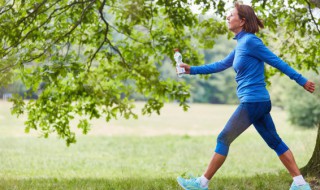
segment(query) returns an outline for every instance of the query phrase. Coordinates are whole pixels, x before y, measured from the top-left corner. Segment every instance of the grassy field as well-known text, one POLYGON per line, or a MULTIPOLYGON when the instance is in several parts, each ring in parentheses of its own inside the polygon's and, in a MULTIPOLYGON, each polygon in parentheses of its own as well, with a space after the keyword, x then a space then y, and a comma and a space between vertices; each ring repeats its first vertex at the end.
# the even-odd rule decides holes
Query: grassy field
MULTIPOLYGON (((23 124, 24 117, 16 118, 10 115, 10 104, 6 102, 0 102, 0 189, 121 189, 180 189, 175 180, 177 176, 190 174, 197 175, 202 174, 213 152, 216 142, 216 137, 236 107, 224 105, 192 104, 189 112, 184 112, 175 104, 166 104, 160 115, 140 116, 138 120, 116 120, 106 124, 103 119, 92 121, 92 129, 88 135, 84 136, 79 133, 76 144, 66 148, 65 142, 53 136, 48 139, 39 138, 40 135, 35 131, 25 135, 23 124)), ((291 178, 286 172, 274 152, 269 149, 252 126, 232 144, 229 156, 226 162, 210 184, 209 189, 251 190, 255 189, 278 190, 289 189, 291 178)), ((271 111, 279 133, 295 154, 298 165, 302 167, 310 159, 315 143, 316 129, 303 129, 291 126, 286 120, 285 111, 275 108, 271 111)), ((142 104, 138 102, 137 109, 141 108, 142 104)))

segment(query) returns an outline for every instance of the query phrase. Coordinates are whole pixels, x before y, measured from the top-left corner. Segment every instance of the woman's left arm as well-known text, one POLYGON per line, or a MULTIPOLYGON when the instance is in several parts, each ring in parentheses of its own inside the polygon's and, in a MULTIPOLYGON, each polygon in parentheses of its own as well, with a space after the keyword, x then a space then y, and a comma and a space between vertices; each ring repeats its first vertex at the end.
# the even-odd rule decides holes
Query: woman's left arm
POLYGON ((314 83, 310 81, 309 81, 299 73, 296 71, 289 65, 281 59, 268 49, 258 37, 254 36, 255 37, 250 37, 247 42, 248 42, 248 47, 250 55, 259 59, 272 66, 276 68, 285 74, 293 80, 295 80, 298 84, 302 86, 308 91, 312 93, 314 91, 315 87, 314 83))

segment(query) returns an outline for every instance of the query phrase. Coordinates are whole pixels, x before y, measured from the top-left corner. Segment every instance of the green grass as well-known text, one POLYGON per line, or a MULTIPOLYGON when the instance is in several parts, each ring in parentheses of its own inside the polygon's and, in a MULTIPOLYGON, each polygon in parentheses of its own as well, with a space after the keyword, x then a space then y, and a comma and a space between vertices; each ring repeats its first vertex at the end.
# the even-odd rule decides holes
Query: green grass
MULTIPOLYGON (((183 189, 178 187, 177 183, 174 178, 169 177, 157 178, 144 178, 146 179, 132 177, 130 178, 118 178, 114 179, 104 178, 81 178, 65 179, 47 178, 18 179, 7 179, 2 181, 0 188, 3 187, 10 186, 10 189, 50 189, 54 190, 77 189, 97 189, 101 190, 110 189, 133 189, 137 190, 150 189, 183 189)), ((267 174, 268 175, 257 175, 253 177, 241 178, 232 177, 226 178, 220 178, 214 179, 210 185, 214 186, 214 189, 221 190, 253 190, 257 189, 274 190, 279 190, 288 189, 288 186, 290 186, 290 180, 286 175, 282 174, 275 174, 271 175, 267 174)))
MULTIPOLYGON (((85 136, 79 134, 77 144, 66 147, 65 142, 53 136, 48 139, 38 138, 37 133, 27 134, 23 132, 23 119, 17 119, 10 115, 9 110, 10 104, 1 102, 0 119, 0 189, 154 189, 180 189, 175 180, 177 176, 189 173, 196 175, 202 174, 213 152, 216 142, 216 137, 226 121, 236 106, 191 104, 190 112, 184 112, 175 104, 166 105, 160 116, 141 117, 137 120, 117 120, 107 124, 102 120, 93 121, 93 127, 89 135, 85 136)), ((288 189, 292 178, 287 174, 275 153, 268 147, 253 128, 248 130, 232 144, 228 159, 211 183, 209 189, 280 189, 288 189)), ((315 143, 316 129, 303 129, 290 126, 286 121, 286 115, 282 110, 274 109, 273 114, 280 135, 292 150, 300 167, 306 164, 312 153, 315 143)))

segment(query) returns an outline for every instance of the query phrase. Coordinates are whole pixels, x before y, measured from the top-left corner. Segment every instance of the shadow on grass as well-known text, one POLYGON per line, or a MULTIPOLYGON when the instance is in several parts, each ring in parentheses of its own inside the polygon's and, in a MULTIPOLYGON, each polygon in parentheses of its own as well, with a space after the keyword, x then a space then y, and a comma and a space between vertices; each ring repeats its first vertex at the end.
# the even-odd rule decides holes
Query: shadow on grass
MULTIPOLYGON (((81 178, 67 179, 45 178, 28 178, 26 179, 0 179, 0 189, 21 190, 87 190, 123 190, 121 189, 130 190, 153 190, 172 189, 183 190, 178 185, 175 178, 163 178, 149 179, 151 178, 144 179, 140 178, 112 179, 99 179, 81 178)), ((287 173, 280 173, 278 174, 263 174, 250 177, 236 178, 234 177, 214 178, 210 184, 209 189, 216 190, 286 190, 290 187, 292 179, 287 173)), ((320 189, 319 183, 320 179, 310 179, 314 189, 320 189)))

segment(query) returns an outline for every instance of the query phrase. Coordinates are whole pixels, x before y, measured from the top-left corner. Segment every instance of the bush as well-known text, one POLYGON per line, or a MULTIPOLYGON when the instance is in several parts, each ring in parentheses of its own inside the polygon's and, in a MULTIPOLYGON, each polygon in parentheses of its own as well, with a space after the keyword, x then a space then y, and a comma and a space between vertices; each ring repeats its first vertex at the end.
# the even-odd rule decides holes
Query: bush
POLYGON ((292 86, 293 85, 289 85, 286 107, 287 110, 289 115, 289 119, 292 123, 292 124, 304 127, 314 127, 319 125, 320 123, 320 77, 315 74, 307 73, 306 76, 309 76, 308 79, 316 83, 316 89, 314 93, 313 94, 309 93, 302 88, 300 88, 296 85, 292 86))

